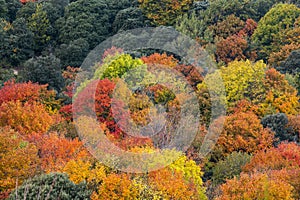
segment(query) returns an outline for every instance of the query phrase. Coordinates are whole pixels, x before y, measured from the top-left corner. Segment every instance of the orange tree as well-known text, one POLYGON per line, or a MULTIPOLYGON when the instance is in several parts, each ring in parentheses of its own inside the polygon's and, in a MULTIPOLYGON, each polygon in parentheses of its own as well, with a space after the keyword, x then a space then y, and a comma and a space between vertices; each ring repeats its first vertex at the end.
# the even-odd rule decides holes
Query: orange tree
POLYGON ((222 195, 217 198, 217 200, 241 200, 254 199, 261 200, 266 199, 275 200, 279 199, 286 200, 293 200, 293 187, 288 182, 270 174, 255 173, 251 175, 245 174, 241 174, 240 179, 236 178, 229 180, 221 186, 222 195))
POLYGON ((47 85, 40 85, 36 83, 29 82, 25 83, 17 83, 13 80, 5 83, 3 88, 0 89, 0 105, 5 102, 12 101, 16 101, 18 100, 23 103, 36 101, 46 105, 48 109, 54 109, 60 106, 57 104, 60 102, 55 101, 55 95, 54 91, 48 91, 47 89, 47 85))
MULTIPOLYGON (((251 153, 255 153, 261 150, 264 150, 272 146, 273 143, 274 133, 267 129, 263 128, 258 117, 254 112, 250 111, 245 112, 241 111, 236 111, 235 113, 231 114, 225 118, 224 126, 216 144, 215 148, 213 152, 213 157, 217 158, 221 158, 235 151, 251 153)), ((223 119, 220 118, 213 122, 216 125, 214 129, 220 127, 220 123, 223 123, 223 119)), ((218 131, 217 129, 212 131, 218 131)))
POLYGON ((25 136, 30 134, 33 132, 40 133, 40 132, 44 133, 49 129, 51 125, 55 123, 55 119, 49 114, 48 114, 44 105, 35 102, 31 103, 27 102, 23 104, 19 101, 15 102, 11 101, 6 103, 2 103, 0 107, 0 126, 10 126, 21 134, 25 136))
POLYGON ((274 147, 266 151, 261 151, 254 155, 249 164, 245 165, 242 171, 249 172, 259 171, 264 172, 270 170, 280 170, 284 168, 288 168, 288 169, 300 167, 300 146, 294 143, 282 143, 276 148, 274 147))
POLYGON ((41 167, 44 171, 49 172, 57 171, 61 169, 65 166, 68 161, 75 159, 83 158, 87 158, 90 156, 82 143, 78 138, 72 139, 68 139, 63 136, 61 136, 57 133, 53 132, 48 134, 43 135, 37 134, 32 134, 28 137, 28 141, 29 141, 35 144, 39 150, 39 156, 41 160, 41 167))
POLYGON ((21 185, 24 180, 31 177, 38 171, 39 167, 38 150, 35 145, 23 140, 19 133, 7 127, 1 128, 0 126, 0 193, 11 190, 17 185, 21 185))

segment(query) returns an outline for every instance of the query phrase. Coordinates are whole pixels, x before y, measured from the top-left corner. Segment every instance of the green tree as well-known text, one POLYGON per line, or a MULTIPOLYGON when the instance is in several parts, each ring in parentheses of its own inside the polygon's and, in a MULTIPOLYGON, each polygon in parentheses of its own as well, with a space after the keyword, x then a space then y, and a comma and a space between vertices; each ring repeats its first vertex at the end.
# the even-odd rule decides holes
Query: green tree
POLYGON ((283 44, 282 43, 286 32, 292 29, 296 20, 300 15, 300 9, 295 6, 296 5, 290 4, 278 4, 274 7, 259 21, 258 26, 253 35, 252 39, 254 43, 260 51, 260 58, 267 60, 271 52, 278 52, 283 44))
POLYGON ((12 28, 10 31, 10 46, 12 50, 9 56, 10 58, 10 63, 14 66, 18 66, 30 58, 34 55, 34 35, 29 29, 26 25, 26 20, 23 18, 17 18, 12 24, 12 28))
POLYGON ((121 31, 125 31, 130 29, 141 28, 146 26, 150 24, 142 12, 140 8, 132 7, 130 7, 119 11, 117 14, 113 23, 113 31, 116 32, 121 31))
POLYGON ((5 69, 1 68, 1 65, 0 68, 0 90, 2 86, 3 86, 5 82, 14 78, 15 78, 14 71, 11 69, 5 69))
POLYGON ((48 44, 51 38, 48 33, 51 28, 51 27, 46 11, 44 11, 43 6, 42 4, 38 4, 36 7, 35 11, 28 20, 28 26, 30 30, 34 33, 34 49, 39 52, 48 44))
POLYGON ((66 8, 64 17, 59 19, 56 24, 58 28, 59 32, 59 40, 60 44, 70 44, 70 42, 81 38, 86 40, 89 44, 91 49, 107 38, 110 34, 111 26, 109 19, 110 15, 107 3, 105 0, 93 0, 91 1, 79 0, 75 2, 70 4, 66 8))
POLYGON ((219 161, 212 170, 213 174, 212 178, 213 184, 218 185, 225 182, 227 178, 228 179, 231 179, 235 177, 235 176, 239 176, 242 171, 242 167, 249 162, 250 162, 251 157, 249 154, 245 153, 238 152, 234 152, 229 155, 223 160, 219 161))
POLYGON ((48 56, 41 56, 34 58, 32 58, 25 62, 24 67, 24 69, 22 73, 24 80, 27 81, 37 82, 41 84, 48 84, 48 87, 55 90, 59 91, 63 88, 64 84, 64 82, 61 71, 61 65, 60 60, 53 55, 52 54, 48 56))
POLYGON ((287 59, 280 63, 280 66, 275 69, 279 70, 282 74, 283 73, 295 74, 300 73, 300 50, 296 50, 291 52, 287 59))
POLYGON ((256 20, 257 23, 273 6, 278 3, 285 2, 281 0, 250 0, 250 6, 255 12, 256 13, 252 16, 252 19, 256 20))
POLYGON ((209 40, 212 38, 206 37, 205 32, 208 36, 207 32, 208 34, 210 30, 206 28, 208 27, 207 23, 202 19, 199 19, 199 17, 197 13, 195 12, 193 12, 190 14, 187 13, 177 18, 175 26, 176 30, 180 31, 181 33, 186 35, 194 39, 198 39, 201 44, 204 44, 213 40, 209 40))
POLYGON ((249 18, 253 18, 251 17, 256 14, 254 9, 250 7, 249 0, 211 0, 210 3, 209 7, 205 10, 200 12, 199 14, 199 18, 204 20, 210 25, 216 24, 218 21, 222 21, 227 18, 226 17, 230 15, 234 15, 238 17, 244 21, 249 18))
POLYGON ((6 18, 7 16, 8 10, 7 5, 5 0, 0 0, 0 18, 6 18))
POLYGON ((213 36, 214 32, 220 29, 225 33, 230 33, 234 28, 239 29, 241 25, 239 20, 245 21, 255 16, 255 11, 250 5, 248 0, 211 0, 207 8, 203 10, 195 11, 191 13, 187 13, 177 18, 176 29, 194 38, 198 38, 202 44, 206 44, 208 42, 213 42, 214 37, 213 36))
POLYGON ((82 63, 82 62, 88 53, 89 51, 89 45, 87 41, 85 39, 79 38, 79 39, 72 41, 68 44, 62 44, 57 48, 55 50, 55 55, 61 60, 63 68, 64 67, 71 66, 76 67, 80 67, 82 63))
POLYGON ((31 1, 22 6, 20 10, 18 10, 18 12, 16 14, 16 18, 23 18, 27 20, 28 20, 35 11, 36 9, 36 2, 31 1))
POLYGON ((277 113, 279 114, 269 115, 265 116, 261 121, 261 122, 265 129, 266 128, 270 128, 274 133, 275 131, 275 137, 279 140, 274 143, 277 145, 282 142, 285 141, 290 141, 288 142, 295 141, 295 138, 297 138, 297 133, 294 132, 292 128, 288 126, 288 121, 289 123, 288 117, 283 113, 277 113))
POLYGON ((95 75, 94 73, 94 78, 103 79, 107 78, 110 79, 114 78, 121 77, 128 71, 139 66, 143 65, 143 61, 140 59, 135 59, 130 56, 131 55, 125 54, 120 54, 122 55, 117 55, 111 58, 108 57, 108 58, 104 60, 104 64, 96 70, 95 75))
POLYGON ((1 45, 0 52, 0 62, 3 67, 10 66, 10 62, 9 57, 10 53, 12 52, 10 44, 10 36, 9 31, 10 31, 12 27, 11 24, 4 19, 2 18, 0 18, 0 47, 1 45))
POLYGON ((21 4, 19 0, 0 0, 0 18, 3 18, 8 21, 11 22, 15 19, 17 11, 21 8, 21 4))
POLYGON ((48 174, 44 174, 35 177, 24 182, 21 186, 17 188, 13 191, 8 199, 12 200, 23 199, 34 199, 38 198, 43 199, 60 199, 65 200, 69 199, 80 200, 86 200, 90 199, 91 191, 88 190, 85 183, 75 184, 70 180, 66 174, 56 173, 52 173, 48 174))

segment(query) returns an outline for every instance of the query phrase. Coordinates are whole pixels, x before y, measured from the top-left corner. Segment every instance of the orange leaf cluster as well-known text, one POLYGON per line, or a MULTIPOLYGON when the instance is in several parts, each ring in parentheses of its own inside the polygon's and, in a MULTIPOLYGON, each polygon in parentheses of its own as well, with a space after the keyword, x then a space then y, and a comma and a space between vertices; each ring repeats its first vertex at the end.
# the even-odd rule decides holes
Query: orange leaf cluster
POLYGON ((23 103, 28 102, 34 102, 32 101, 38 102, 45 103, 46 101, 54 98, 54 91, 48 91, 47 89, 47 85, 41 85, 34 83, 30 82, 26 83, 17 83, 13 80, 5 83, 3 88, 0 89, 0 105, 5 102, 13 101, 17 101, 17 100, 23 103))
POLYGON ((37 171, 39 162, 37 152, 38 154, 38 149, 34 145, 23 140, 19 134, 11 129, 7 127, 3 128, 0 127, 0 161, 0 193, 13 189, 17 185, 15 184, 21 185, 24 180, 33 176, 36 171, 37 171))
MULTIPOLYGON (((264 150, 272 146, 274 135, 270 130, 263 128, 257 115, 251 111, 246 112, 237 112, 230 115, 225 118, 225 122, 221 133, 218 139, 214 152, 215 156, 219 157, 223 157, 233 152, 234 151, 238 151, 250 153, 255 153, 261 150, 264 150)), ((220 127, 220 125, 217 125, 223 122, 222 118, 218 118, 214 123, 216 123, 216 127, 220 127)))
POLYGON ((58 135, 58 134, 53 132, 46 135, 33 134, 27 139, 33 143, 35 143, 39 150, 39 156, 41 160, 41 167, 44 171, 49 172, 57 171, 61 169, 65 166, 68 161, 81 158, 88 157, 89 155, 82 143, 78 138, 71 140, 58 135))
POLYGON ((161 54, 157 53, 155 53, 149 56, 141 58, 145 64, 148 64, 148 66, 153 66, 170 67, 174 67, 178 64, 178 60, 173 57, 172 55, 170 56, 169 56, 165 53, 161 54))
POLYGON ((217 200, 238 200, 259 199, 265 199, 276 200, 280 199, 285 200, 293 200, 293 187, 286 181, 274 176, 266 174, 259 173, 255 173, 251 175, 245 174, 241 174, 240 179, 236 178, 229 180, 221 186, 222 195, 217 198, 217 200))
POLYGON ((282 143, 276 148, 274 147, 266 151, 261 151, 254 155, 254 156, 248 164, 244 167, 244 171, 246 172, 250 172, 259 171, 264 172, 270 170, 280 170, 284 168, 291 168, 300 167, 300 146, 294 143, 282 143))
POLYGON ((45 133, 55 121, 47 112, 45 106, 41 104, 34 102, 31 103, 27 102, 23 104, 19 101, 14 102, 10 101, 11 102, 3 103, 0 107, 0 126, 9 126, 23 135, 28 135, 34 133, 45 133))

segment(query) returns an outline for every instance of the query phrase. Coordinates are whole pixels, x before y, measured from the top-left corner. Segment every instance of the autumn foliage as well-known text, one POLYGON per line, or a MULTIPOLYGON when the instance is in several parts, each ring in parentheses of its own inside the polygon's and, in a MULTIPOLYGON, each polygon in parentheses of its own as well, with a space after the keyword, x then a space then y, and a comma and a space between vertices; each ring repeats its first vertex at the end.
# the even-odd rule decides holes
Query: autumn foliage
POLYGON ((236 178, 227 181, 227 183, 221 186, 222 191, 222 195, 216 199, 221 200, 236 200, 257 199, 270 199, 274 200, 278 199, 291 200, 293 199, 292 190, 293 192, 293 187, 286 181, 280 179, 271 175, 259 173, 255 173, 251 175, 245 174, 241 174, 240 179, 236 178))
POLYGON ((4 103, 0 106, 0 126, 9 126, 23 135, 28 135, 34 133, 45 133, 56 120, 49 114, 48 114, 44 105, 35 102, 31 103, 31 104, 27 102, 23 104, 19 101, 15 102, 11 101, 10 102, 4 103))
MULTIPOLYGON (((216 144, 215 151, 216 156, 220 156, 223 157, 235 151, 245 152, 250 153, 255 153, 261 150, 265 150, 272 146, 274 135, 270 130, 264 129, 260 122, 259 118, 255 114, 254 112, 250 111, 244 112, 238 111, 226 117, 225 118, 225 122, 223 128, 223 130, 220 135, 216 144)), ((217 123, 221 122, 219 118, 213 123, 216 123, 216 127, 220 127, 217 123)))
POLYGON ((288 169, 300 167, 300 148, 297 144, 293 143, 282 143, 276 148, 272 148, 266 151, 261 151, 256 154, 255 155, 251 160, 249 164, 245 165, 244 170, 246 172, 253 171, 251 172, 258 171, 265 172, 269 170, 280 170, 284 168, 288 169))
POLYGON ((17 185, 21 185, 24 180, 33 176, 39 169, 38 149, 35 145, 23 140, 19 133, 7 127, 1 128, 0 126, 0 135, 1 133, 0 142, 0 193, 4 193, 5 191, 9 191, 17 185))
POLYGON ((38 147, 39 151, 39 155, 41 163, 41 167, 44 171, 49 172, 56 171, 61 169, 65 166, 68 161, 85 157, 90 157, 87 151, 84 147, 82 143, 78 138, 73 139, 68 139, 63 136, 60 136, 58 133, 52 132, 50 134, 44 135, 32 134, 28 141, 32 142, 38 147))
POLYGON ((41 85, 34 83, 29 82, 27 83, 17 83, 13 80, 12 80, 5 83, 3 88, 0 89, 0 105, 5 102, 13 101, 17 101, 17 100, 23 103, 28 102, 39 102, 47 105, 47 104, 51 103, 48 101, 54 100, 54 92, 52 91, 48 91, 47 89, 47 85, 41 85))

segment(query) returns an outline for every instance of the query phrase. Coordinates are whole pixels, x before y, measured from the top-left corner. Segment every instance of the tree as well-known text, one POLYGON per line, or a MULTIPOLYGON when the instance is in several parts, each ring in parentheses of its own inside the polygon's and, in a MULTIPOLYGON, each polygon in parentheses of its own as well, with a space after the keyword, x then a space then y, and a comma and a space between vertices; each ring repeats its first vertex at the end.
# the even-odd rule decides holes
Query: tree
POLYGON ((300 15, 300 9, 295 6, 296 5, 290 4, 278 4, 274 7, 259 21, 258 26, 252 37, 253 41, 258 47, 261 53, 261 57, 259 58, 264 58, 268 59, 271 52, 278 51, 282 45, 283 37, 287 31, 292 29, 295 21, 300 15))
POLYGON ((263 113, 267 114, 271 114, 275 112, 279 112, 289 114, 296 114, 298 113, 299 105, 299 98, 297 95, 297 90, 289 84, 284 75, 283 75, 278 72, 273 68, 272 68, 267 71, 266 72, 266 76, 264 82, 264 86, 266 89, 266 97, 265 101, 260 104, 263 113))
POLYGON ((191 0, 178 0, 174 1, 168 0, 159 1, 151 0, 139 0, 140 6, 140 7, 148 18, 152 20, 154 24, 159 25, 172 25, 175 23, 176 17, 181 15, 188 11, 189 9, 192 5, 193 1, 191 0))
POLYGON ((293 190, 293 195, 294 199, 299 199, 300 195, 299 188, 300 188, 299 181, 300 167, 299 169, 300 163, 300 156, 299 158, 300 147, 295 143, 283 143, 277 146, 279 147, 274 147, 266 151, 259 152, 253 156, 250 162, 243 167, 243 171, 246 173, 253 173, 257 172, 261 173, 268 174, 289 184, 294 187, 293 190))
POLYGON ((292 51, 286 59, 287 60, 285 60, 281 62, 279 67, 276 67, 279 72, 286 74, 284 73, 295 74, 300 73, 300 64, 299 66, 300 60, 300 50, 295 50, 293 51, 292 51))
MULTIPOLYGON (((214 129, 218 129, 221 125, 218 123, 223 123, 223 120, 225 120, 222 132, 220 134, 218 140, 214 149, 212 153, 212 158, 217 160, 226 156, 235 151, 242 152, 251 153, 255 153, 261 150, 265 150, 272 146, 274 135, 269 129, 264 129, 260 122, 259 118, 254 112, 250 111, 242 112, 244 111, 236 111, 236 112, 224 118, 226 119, 219 118, 213 122, 214 129)), ((217 130, 211 130, 214 131, 219 131, 217 130)))
POLYGON ((141 57, 141 60, 146 64, 149 66, 153 66, 152 67, 156 65, 160 66, 173 68, 178 65, 178 61, 179 62, 173 55, 168 56, 166 53, 161 54, 157 53, 154 53, 149 56, 141 57))
POLYGON ((265 199, 269 199, 276 200, 274 199, 290 200, 294 199, 292 194, 293 188, 288 182, 276 177, 272 177, 272 175, 265 174, 259 173, 255 173, 251 175, 245 174, 241 174, 240 179, 236 178, 229 180, 221 186, 222 195, 217 198, 217 200, 237 200, 256 199, 261 200, 265 199))
POLYGON ((139 8, 134 7, 130 7, 119 11, 116 16, 112 26, 115 33, 120 31, 124 31, 132 29, 141 28, 146 26, 150 24, 146 18, 143 14, 141 9, 139 8))
POLYGON ((295 115, 297 116, 289 116, 289 119, 288 126, 292 129, 296 136, 295 140, 299 142, 300 140, 300 115, 295 115), (298 132, 298 136, 297 134, 298 132))
POLYGON ((255 10, 251 8, 250 4, 248 0, 241 0, 243 1, 235 0, 214 0, 209 2, 210 4, 208 8, 199 12, 199 19, 204 20, 205 23, 207 27, 211 25, 214 25, 224 20, 230 15, 234 14, 237 17, 244 21, 246 21, 246 19, 252 18, 256 15, 255 10))
POLYGON ((196 188, 196 193, 197 199, 203 199, 203 200, 207 199, 206 195, 205 194, 205 188, 203 187, 203 183, 202 179, 203 173, 201 167, 202 166, 197 165, 195 161, 194 160, 190 160, 185 156, 180 156, 177 160, 170 165, 168 167, 176 173, 177 172, 181 172, 183 175, 183 179, 187 182, 192 185, 196 188))
POLYGON ((79 109, 77 112, 89 116, 89 113, 86 113, 86 109, 89 108, 95 103, 95 110, 97 117, 97 118, 101 123, 105 123, 111 134, 115 135, 116 138, 119 138, 121 135, 121 131, 117 124, 115 123, 112 112, 111 107, 111 100, 113 92, 115 87, 115 83, 107 79, 103 79, 105 80, 100 80, 97 85, 97 81, 93 81, 89 83, 87 83, 86 87, 81 91, 77 91, 78 93, 74 102, 74 106, 79 109), (96 88, 96 92, 95 96, 93 95, 91 91, 95 86, 96 88))
POLYGON ((122 54, 112 57, 114 58, 109 58, 105 59, 103 64, 95 71, 94 78, 103 79, 107 78, 110 79, 117 78, 121 78, 124 74, 130 70, 138 67, 142 65, 143 63, 141 59, 135 58, 137 59, 132 58, 129 54, 122 54))
POLYGON ((255 11, 252 16, 252 20, 253 19, 257 22, 275 5, 284 1, 280 0, 251 0, 249 6, 255 11))
POLYGON ((19 187, 14 190, 11 194, 9 198, 11 200, 16 200, 22 198, 34 199, 38 197, 42 199, 69 199, 80 200, 78 199, 87 200, 90 198, 91 192, 87 188, 85 182, 77 185, 70 181, 66 174, 56 173, 51 173, 49 174, 44 174, 37 176, 32 179, 30 179, 25 182, 19 187))
POLYGON ((10 23, 5 20, 1 18, 0 19, 0 42, 1 46, 0 57, 1 60, 0 63, 2 67, 6 67, 11 65, 10 63, 9 56, 12 50, 10 44, 10 38, 9 31, 10 31, 12 27, 10 23))
POLYGON ((22 18, 17 18, 12 24, 4 20, 0 20, 0 31, 1 39, 0 41, 2 48, 0 52, 1 62, 2 66, 8 67, 17 66, 22 62, 26 60, 33 55, 33 33, 27 28, 25 20, 22 18))
POLYGON ((183 174, 180 172, 176 171, 172 171, 168 169, 162 169, 157 171, 149 174, 150 183, 154 189, 162 192, 165 199, 172 199, 176 198, 183 199, 190 199, 197 198, 196 191, 196 189, 194 185, 189 185, 184 181, 183 174))
POLYGON ((72 181, 76 184, 86 181, 89 187, 94 187, 98 189, 100 185, 107 176, 107 174, 108 168, 106 167, 102 164, 98 162, 95 163, 87 159, 74 159, 76 160, 71 160, 65 164, 65 167, 61 170, 65 173, 67 173, 71 181, 72 181))
POLYGON ((0 67, 0 90, 4 85, 4 83, 14 78, 15 78, 14 71, 11 69, 4 69, 0 67))
POLYGON ((176 20, 175 28, 181 33, 199 41, 200 44, 203 45, 207 44, 208 42, 212 42, 213 38, 212 37, 213 33, 207 28, 209 26, 205 20, 198 17, 198 15, 195 11, 190 14, 187 13, 181 16, 179 16, 176 20))
POLYGON ((299 49, 300 45, 299 37, 300 25, 299 27, 300 21, 300 17, 298 17, 295 22, 293 28, 283 32, 282 35, 282 44, 279 50, 279 51, 272 52, 270 56, 269 61, 270 64, 281 72, 284 73, 288 72, 289 73, 295 73, 294 69, 297 68, 297 64, 295 62, 296 66, 295 67, 289 66, 284 66, 286 65, 285 61, 290 55, 295 59, 292 55, 296 55, 294 53, 292 54, 293 51, 297 51, 299 49), (291 67, 290 69, 287 67, 291 67))
POLYGON ((26 20, 30 18, 35 11, 36 9, 36 5, 37 3, 33 1, 31 1, 29 2, 24 5, 22 5, 21 9, 17 12, 16 17, 17 18, 22 18, 26 19, 26 20))
POLYGON ((280 143, 283 141, 294 141, 297 136, 296 134, 291 127, 288 126, 288 117, 283 113, 277 113, 279 114, 269 115, 265 116, 261 121, 261 122, 265 129, 266 128, 270 128, 274 133, 275 131, 275 138, 277 138, 276 144, 280 143))
MULTIPOLYGON (((234 61, 229 63, 227 67, 222 67, 220 71, 223 81, 227 95, 226 96, 226 101, 229 106, 233 106, 240 100, 244 99, 248 99, 251 101, 255 99, 257 95, 261 95, 259 90, 263 91, 262 80, 264 77, 266 66, 262 61, 254 63, 252 63, 248 60, 246 61, 234 61)), ((210 74, 206 76, 206 81, 210 83, 213 87, 216 78, 217 72, 214 74, 210 74)), ((205 88, 205 83, 198 84, 198 89, 205 88)), ((218 91, 218 88, 213 88, 212 91, 218 91)))
POLYGON ((6 18, 8 11, 7 5, 5 0, 1 0, 0 3, 1 7, 0 5, 0 14, 1 12, 0 17, 1 18, 6 18))
POLYGON ((27 102, 23 104, 19 100, 2 103, 0 107, 0 126, 9 126, 20 133, 23 137, 33 133, 45 133, 55 121, 53 117, 47 112, 45 106, 41 104, 35 102, 31 103, 27 102))
POLYGON ((227 179, 231 179, 235 177, 239 177, 239 176, 242 171, 242 167, 249 162, 251 157, 249 154, 245 153, 238 152, 234 152, 229 155, 223 160, 219 161, 214 167, 212 171, 213 173, 212 178, 213 184, 218 185, 224 183, 227 179))
POLYGON ((137 190, 134 188, 132 183, 128 176, 125 174, 115 174, 113 173, 104 178, 102 185, 99 187, 98 194, 94 193, 91 198, 92 200, 109 199, 115 200, 122 199, 136 199, 137 194, 137 190))
POLYGON ((217 42, 219 38, 224 38, 224 39, 235 34, 236 34, 244 28, 245 24, 244 20, 243 22, 239 17, 237 17, 233 14, 232 14, 228 16, 224 19, 225 20, 219 21, 215 24, 208 27, 212 32, 214 36, 214 39, 215 37, 217 42))
POLYGON ((89 51, 89 45, 87 41, 81 38, 78 39, 70 42, 70 44, 63 44, 58 47, 55 51, 55 55, 61 60, 62 64, 63 67, 72 66, 76 67, 80 67, 82 63, 82 62, 88 53, 89 51))
POLYGON ((110 34, 111 27, 110 22, 109 15, 110 17, 110 11, 106 1, 104 0, 95 0, 87 2, 83 0, 79 0, 70 4, 65 8, 66 10, 64 17, 60 18, 57 22, 57 26, 59 31, 59 40, 60 44, 64 44, 69 45, 71 41, 73 41, 81 38, 87 41, 90 49, 92 49, 101 42, 107 38, 110 34))
POLYGON ((84 147, 82 142, 78 138, 72 139, 68 139, 58 133, 54 132, 50 132, 49 134, 32 134, 27 137, 29 142, 35 143, 39 150, 39 154, 41 165, 41 169, 46 172, 60 171, 64 168, 68 161, 83 158, 88 158, 89 156, 88 152, 84 147))
POLYGON ((51 38, 48 32, 49 32, 51 28, 49 20, 47 14, 47 12, 43 10, 43 4, 37 4, 35 11, 28 20, 28 27, 34 34, 34 48, 37 52, 41 52, 44 47, 48 44, 51 38))
POLYGON ((246 172, 253 172, 258 171, 263 173, 268 171, 269 170, 275 170, 290 169, 299 168, 300 164, 300 158, 299 154, 300 150, 300 146, 294 143, 283 143, 278 145, 278 147, 271 147, 273 148, 266 150, 268 151, 261 151, 254 155, 251 160, 248 164, 244 166, 243 171, 246 172))
POLYGON ((17 185, 22 183, 25 179, 32 177, 38 171, 39 167, 38 150, 34 144, 28 142, 23 140, 19 133, 15 131, 8 127, 0 127, 0 136, 1 134, 0 141, 0 193, 8 190, 9 191, 17 185))
POLYGON ((28 28, 26 24, 26 20, 23 18, 17 18, 12 24, 12 28, 10 32, 10 39, 11 43, 10 44, 11 52, 9 56, 10 60, 10 63, 14 66, 18 66, 30 58, 34 55, 34 33, 28 28))
POLYGON ((61 71, 61 64, 59 59, 54 56, 55 55, 50 54, 49 56, 41 56, 34 58, 29 59, 24 65, 23 73, 23 77, 25 81, 30 81, 41 84, 48 84, 48 85, 50 89, 54 89, 59 92, 62 88, 64 85, 64 83, 61 71))
POLYGON ((5 0, 6 3, 3 4, 3 6, 6 5, 7 7, 7 12, 5 17, 8 21, 13 22, 16 18, 16 14, 18 11, 22 6, 21 2, 18 0, 5 0))
POLYGON ((244 60, 246 59, 245 52, 247 50, 248 46, 247 42, 244 38, 237 35, 233 35, 225 39, 223 39, 216 44, 216 49, 217 47, 216 54, 216 58, 218 62, 224 61, 226 64, 235 60, 244 60))
POLYGON ((37 102, 43 104, 47 106, 52 106, 51 103, 55 104, 55 96, 54 91, 48 91, 46 85, 39 85, 35 83, 30 82, 26 83, 17 83, 13 80, 4 83, 4 87, 0 89, 0 105, 2 105, 2 103, 7 103, 11 101, 19 101, 23 103, 30 102, 28 103, 37 102))
MULTIPOLYGON (((245 60, 246 58, 251 60, 255 60, 256 56, 256 52, 252 50, 250 43, 250 38, 255 30, 257 26, 256 22, 251 19, 247 19, 243 27, 238 28, 235 24, 233 24, 231 30, 227 30, 228 28, 227 20, 220 24, 216 30, 220 31, 220 35, 217 34, 215 39, 216 41, 216 58, 218 62, 224 62, 227 64, 235 60, 245 60), (224 34, 229 36, 226 39, 224 36, 224 34)), ((229 16, 228 19, 232 24, 231 20, 232 16, 229 16)), ((234 21, 234 17, 232 20, 234 21)))
POLYGON ((202 178, 201 178, 203 174, 201 170, 201 167, 196 164, 194 160, 188 160, 186 156, 179 156, 177 160, 167 167, 154 171, 150 172, 148 176, 148 183, 153 190, 161 192, 164 199, 195 199, 206 200, 207 198, 205 194, 205 190, 203 186, 202 178))
MULTIPOLYGON (((212 74, 207 75, 205 81, 210 84, 211 90, 224 97, 223 104, 227 103, 228 107, 234 107, 238 101, 245 99, 252 102, 255 105, 259 105, 260 115, 261 116, 268 114, 273 114, 279 112, 290 114, 296 114, 299 104, 296 89, 291 86, 285 78, 285 76, 276 71, 274 68, 265 71, 267 66, 261 61, 252 64, 248 59, 247 61, 234 61, 229 63, 227 67, 221 67, 220 71, 212 74), (217 81, 220 81, 218 75, 219 72, 221 73, 223 83, 224 83, 226 94, 226 98, 220 91, 217 81)), ((198 90, 201 91, 207 89, 206 83, 204 82, 197 86, 198 90)))

